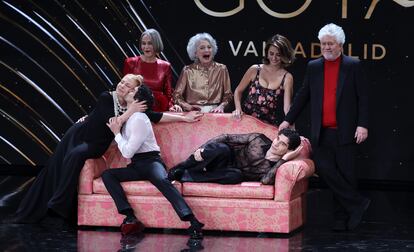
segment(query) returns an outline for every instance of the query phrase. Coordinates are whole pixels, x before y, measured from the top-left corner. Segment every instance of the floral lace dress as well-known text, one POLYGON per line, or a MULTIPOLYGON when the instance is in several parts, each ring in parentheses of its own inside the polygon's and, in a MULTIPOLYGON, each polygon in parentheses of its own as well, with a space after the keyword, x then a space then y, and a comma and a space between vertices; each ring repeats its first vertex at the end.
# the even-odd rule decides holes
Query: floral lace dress
POLYGON ((279 125, 283 121, 284 117, 283 107, 284 87, 284 83, 287 72, 284 75, 280 85, 277 89, 269 89, 264 87, 259 84, 259 76, 261 68, 258 64, 257 73, 254 81, 250 84, 248 93, 246 98, 242 106, 243 112, 253 116, 266 123, 274 125, 279 125))

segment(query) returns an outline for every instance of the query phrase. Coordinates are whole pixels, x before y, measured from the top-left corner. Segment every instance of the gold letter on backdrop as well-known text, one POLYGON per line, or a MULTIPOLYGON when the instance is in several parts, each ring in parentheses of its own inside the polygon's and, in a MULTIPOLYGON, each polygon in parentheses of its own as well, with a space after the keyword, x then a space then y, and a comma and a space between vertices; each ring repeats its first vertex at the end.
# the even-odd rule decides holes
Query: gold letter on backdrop
POLYGON ((372 0, 372 1, 368 10, 364 18, 366 19, 370 19, 371 16, 377 4, 378 4, 379 0, 372 0))
POLYGON ((263 10, 268 14, 274 17, 283 18, 291 18, 296 16, 300 14, 306 10, 309 5, 312 1, 313 0, 305 0, 305 3, 297 10, 293 12, 289 13, 282 13, 276 12, 267 7, 268 6, 264 4, 263 0, 257 0, 258 3, 263 10))
POLYGON ((321 48, 320 43, 311 43, 311 58, 316 58, 322 56, 321 49, 320 50, 320 46, 321 48), (318 48, 319 52, 319 54, 316 54, 316 47, 318 48))
POLYGON ((295 55, 302 55, 304 59, 305 57, 306 59, 306 55, 303 47, 301 43, 299 42, 298 42, 294 50, 295 51, 295 55))
POLYGON ((342 0, 342 18, 345 19, 347 18, 347 0, 342 0))
POLYGON ((414 5, 414 1, 412 0, 392 0, 395 2, 404 7, 413 7, 414 5))
POLYGON ((224 12, 218 12, 212 11, 205 7, 201 2, 201 0, 194 0, 195 4, 199 7, 198 8, 207 14, 212 16, 219 17, 227 17, 235 14, 241 11, 244 7, 244 0, 239 0, 239 6, 232 10, 224 12))
POLYGON ((386 53, 386 50, 384 46, 380 44, 373 44, 372 47, 372 59, 375 60, 379 60, 384 58, 386 53), (376 52, 377 52, 376 48, 381 49, 382 53, 381 55, 377 56, 376 52))
POLYGON ((242 44, 242 41, 239 41, 237 45, 237 49, 236 47, 235 49, 232 41, 229 41, 229 44, 232 52, 234 56, 237 56, 242 44))

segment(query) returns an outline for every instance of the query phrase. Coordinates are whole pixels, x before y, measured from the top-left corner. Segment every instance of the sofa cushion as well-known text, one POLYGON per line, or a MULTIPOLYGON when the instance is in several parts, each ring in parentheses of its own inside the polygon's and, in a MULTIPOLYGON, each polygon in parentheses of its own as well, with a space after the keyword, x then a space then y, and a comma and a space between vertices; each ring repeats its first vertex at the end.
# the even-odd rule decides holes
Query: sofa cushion
POLYGON ((244 182, 240 184, 232 185, 223 185, 215 183, 200 183, 186 182, 182 184, 183 190, 183 195, 186 196, 214 197, 219 198, 227 198, 250 199, 274 199, 274 185, 264 185, 259 182, 244 182))
MULTIPOLYGON (((143 196, 162 196, 161 192, 150 182, 148 181, 133 181, 129 182, 122 182, 121 185, 126 194, 126 195, 143 196)), ((100 194, 109 194, 101 178, 98 178, 93 180, 93 193, 100 194)), ((182 194, 182 184, 176 181, 173 184, 180 194, 182 194)))

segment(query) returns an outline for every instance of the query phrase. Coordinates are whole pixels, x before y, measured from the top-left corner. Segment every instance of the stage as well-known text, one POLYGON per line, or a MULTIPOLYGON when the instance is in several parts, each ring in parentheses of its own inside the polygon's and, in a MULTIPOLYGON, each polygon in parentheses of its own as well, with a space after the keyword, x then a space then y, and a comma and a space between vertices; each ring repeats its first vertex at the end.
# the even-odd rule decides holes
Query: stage
MULTIPOLYGON (((414 251, 414 222, 412 218, 412 210, 414 206, 414 193, 405 191, 386 191, 362 190, 362 193, 372 200, 370 207, 364 216, 362 223, 355 231, 339 233, 331 231, 330 226, 332 220, 330 204, 330 192, 326 189, 310 189, 308 195, 307 222, 305 226, 288 235, 261 233, 206 231, 202 246, 197 248, 191 248, 187 245, 188 237, 184 230, 160 229, 146 229, 143 235, 121 240, 121 235, 117 228, 89 227, 73 227, 56 223, 32 225, 12 224, 1 224, 0 229, 0 251, 7 251, 147 251, 266 251, 414 251)), ((2 207, 1 212, 2 219, 8 218, 12 209, 2 207)))

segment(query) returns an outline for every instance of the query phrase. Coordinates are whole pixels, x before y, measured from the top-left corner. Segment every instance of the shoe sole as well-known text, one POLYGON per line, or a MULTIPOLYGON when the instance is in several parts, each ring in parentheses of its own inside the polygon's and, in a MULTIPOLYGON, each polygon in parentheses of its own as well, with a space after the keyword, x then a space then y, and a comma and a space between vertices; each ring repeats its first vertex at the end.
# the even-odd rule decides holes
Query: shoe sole
POLYGON ((357 221, 355 225, 348 225, 348 230, 351 230, 349 231, 356 229, 360 224, 362 220, 364 214, 368 208, 371 202, 371 200, 368 200, 366 204, 364 205, 362 213, 359 218, 358 223, 357 221))
POLYGON ((141 223, 132 223, 130 224, 122 224, 121 227, 121 231, 122 235, 128 235, 137 233, 141 233, 145 228, 145 226, 141 223))

